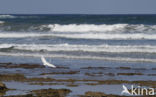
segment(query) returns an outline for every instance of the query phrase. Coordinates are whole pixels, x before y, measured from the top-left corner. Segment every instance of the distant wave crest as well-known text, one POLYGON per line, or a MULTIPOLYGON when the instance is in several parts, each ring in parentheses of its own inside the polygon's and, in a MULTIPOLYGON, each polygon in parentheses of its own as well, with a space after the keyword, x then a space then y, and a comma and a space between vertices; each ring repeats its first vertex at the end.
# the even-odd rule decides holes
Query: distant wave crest
POLYGON ((0 15, 0 19, 13 18, 15 18, 15 16, 11 15, 0 15))

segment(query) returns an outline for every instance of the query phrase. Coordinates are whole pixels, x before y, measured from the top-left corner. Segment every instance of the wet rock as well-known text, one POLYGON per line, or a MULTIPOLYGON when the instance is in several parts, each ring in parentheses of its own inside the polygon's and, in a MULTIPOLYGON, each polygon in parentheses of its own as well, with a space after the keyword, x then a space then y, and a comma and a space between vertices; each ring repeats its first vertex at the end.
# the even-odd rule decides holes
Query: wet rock
POLYGON ((36 95, 33 96, 42 97, 65 97, 72 91, 68 89, 42 89, 40 90, 33 90, 32 93, 36 95))
POLYGON ((79 97, 131 97, 129 96, 122 96, 109 94, 108 95, 104 93, 100 92, 93 92, 89 91, 84 94, 86 95, 82 95, 79 97))
POLYGON ((1 81, 0 84, 0 92, 2 90, 6 90, 8 88, 4 85, 6 84, 3 84, 1 81))
POLYGON ((6 90, 7 92, 7 87, 5 86, 6 85, 1 82, 0 83, 0 97, 5 95, 6 90))

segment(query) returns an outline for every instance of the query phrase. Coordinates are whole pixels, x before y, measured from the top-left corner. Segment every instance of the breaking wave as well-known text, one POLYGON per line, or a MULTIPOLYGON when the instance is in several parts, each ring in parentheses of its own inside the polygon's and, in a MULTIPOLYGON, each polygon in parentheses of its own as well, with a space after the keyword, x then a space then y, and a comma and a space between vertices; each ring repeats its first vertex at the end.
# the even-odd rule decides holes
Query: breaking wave
POLYGON ((0 19, 12 18, 16 18, 16 16, 10 15, 0 15, 0 19))
POLYGON ((58 32, 156 32, 156 25, 145 25, 141 24, 137 25, 127 24, 118 24, 108 25, 104 24, 100 25, 90 24, 78 24, 80 25, 76 24, 61 25, 59 24, 50 24, 48 25, 44 25, 40 26, 41 31, 42 30, 47 28, 51 30, 49 31, 58 32))
MULTIPOLYGON (((156 25, 152 25, 138 24, 111 24, 113 25, 103 24, 99 25, 95 24, 68 24, 64 25, 58 24, 50 24, 46 25, 38 24, 24 24, 18 25, 14 24, 16 25, 4 25, 4 26, 0 28, 1 31, 12 31, 19 32, 23 31, 28 32, 59 32, 64 33, 62 32, 73 33, 156 33, 156 25)), ((22 17, 21 15, 20 18, 22 17)))

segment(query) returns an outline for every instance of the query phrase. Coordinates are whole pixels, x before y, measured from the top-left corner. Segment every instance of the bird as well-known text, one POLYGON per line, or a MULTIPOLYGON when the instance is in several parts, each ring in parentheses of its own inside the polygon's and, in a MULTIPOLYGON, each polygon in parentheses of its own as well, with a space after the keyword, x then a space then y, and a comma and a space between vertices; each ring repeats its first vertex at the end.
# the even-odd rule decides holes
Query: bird
POLYGON ((48 63, 44 57, 45 56, 41 56, 41 60, 44 66, 49 67, 56 68, 56 66, 52 64, 48 63))
POLYGON ((127 93, 125 94, 130 94, 130 93, 125 85, 123 85, 123 90, 121 94, 127 93))

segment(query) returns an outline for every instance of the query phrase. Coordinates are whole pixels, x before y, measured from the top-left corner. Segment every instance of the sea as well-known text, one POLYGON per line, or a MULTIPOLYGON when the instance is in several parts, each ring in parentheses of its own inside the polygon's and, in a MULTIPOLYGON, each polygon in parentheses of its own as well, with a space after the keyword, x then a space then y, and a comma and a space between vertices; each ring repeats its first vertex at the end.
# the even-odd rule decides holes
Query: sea
POLYGON ((58 58, 76 59, 105 60, 121 61, 148 62, 156 62, 156 15, 98 15, 64 14, 56 14, 50 15, 52 14, 42 15, 19 15, 0 15, 0 55, 5 56, 3 55, 12 56, 20 56, 39 57, 42 55, 49 57, 58 58))
MULTIPOLYGON (((82 70, 79 68, 92 67, 109 67, 113 69, 104 70, 100 72, 109 73, 119 73, 124 72, 143 73, 143 75, 125 76, 108 76, 106 75, 93 77, 89 77, 84 74, 72 75, 68 76, 62 75, 58 76, 51 76, 57 78, 71 78, 82 79, 86 78, 90 79, 111 80, 118 80, 143 81, 152 80, 156 81, 156 77, 147 75, 152 74, 156 74, 155 68, 156 68, 156 14, 118 14, 106 15, 74 14, 6 14, 1 14, 0 17, 0 63, 7 63, 7 62, 19 64, 20 63, 26 63, 31 64, 33 63, 42 65, 40 58, 42 55, 46 58, 48 62, 55 64, 57 66, 67 66, 73 70, 82 70), (128 71, 119 69, 114 69, 120 67, 125 67, 136 68, 128 71), (136 69, 137 68, 140 68, 140 71, 136 69)), ((36 70, 30 71, 26 70, 20 72, 24 72, 28 76, 36 76, 36 72, 42 71, 43 70, 34 71, 36 70)), ((0 72, 9 72, 13 73, 17 70, 0 69, 0 72)), ((97 72, 96 70, 94 71, 81 71, 84 72, 97 72)), ((108 93, 112 93, 112 91, 108 91, 108 93)), ((108 90, 103 87, 103 90, 108 90)), ((96 87, 94 90, 99 89, 96 87)), ((91 88, 85 88, 89 90, 91 88)), ((82 89, 78 89, 77 91, 82 89)), ((122 89, 123 88, 119 86, 122 89)), ((117 93, 120 94, 120 92, 117 93)))

